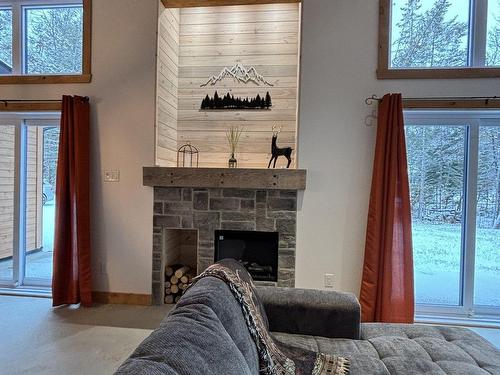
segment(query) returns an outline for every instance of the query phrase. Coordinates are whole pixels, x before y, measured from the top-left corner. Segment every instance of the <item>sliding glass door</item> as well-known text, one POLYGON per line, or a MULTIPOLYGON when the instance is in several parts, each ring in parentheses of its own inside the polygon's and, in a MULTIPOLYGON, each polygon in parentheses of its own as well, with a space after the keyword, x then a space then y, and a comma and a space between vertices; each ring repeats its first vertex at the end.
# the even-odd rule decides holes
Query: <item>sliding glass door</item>
POLYGON ((55 178, 59 132, 59 114, 2 113, 0 117, 0 179, 0 287, 21 288, 50 286, 52 275, 52 259, 54 228, 55 200, 55 178))
POLYGON ((500 319, 500 112, 418 111, 406 111, 405 116, 412 212, 415 284, 417 314, 436 316, 450 316, 483 319, 500 319))

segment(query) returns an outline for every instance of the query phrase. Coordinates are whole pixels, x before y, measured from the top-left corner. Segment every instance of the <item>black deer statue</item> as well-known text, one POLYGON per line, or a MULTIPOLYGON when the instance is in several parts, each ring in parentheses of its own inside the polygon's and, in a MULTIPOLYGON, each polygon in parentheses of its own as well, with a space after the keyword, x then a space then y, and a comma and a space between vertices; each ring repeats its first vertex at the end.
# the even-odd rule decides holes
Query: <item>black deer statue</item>
POLYGON ((270 168, 272 163, 274 159, 273 169, 274 168, 276 167, 276 163, 279 156, 285 156, 288 160, 287 168, 289 168, 292 160, 291 157, 293 150, 291 147, 279 148, 277 145, 277 141, 278 135, 281 131, 281 127, 277 132, 276 129, 276 125, 273 125, 272 131, 273 131, 272 141, 272 145, 271 150, 272 156, 267 167, 270 168))

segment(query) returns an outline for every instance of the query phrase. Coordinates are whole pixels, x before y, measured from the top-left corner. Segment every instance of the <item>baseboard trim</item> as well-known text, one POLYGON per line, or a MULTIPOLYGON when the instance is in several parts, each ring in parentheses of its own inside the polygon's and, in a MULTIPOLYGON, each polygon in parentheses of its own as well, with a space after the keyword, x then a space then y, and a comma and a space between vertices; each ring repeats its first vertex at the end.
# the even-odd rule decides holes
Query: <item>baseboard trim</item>
POLYGON ((116 292, 107 292, 93 291, 92 294, 93 302, 97 303, 108 304, 116 304, 139 305, 147 306, 151 305, 151 295, 145 294, 120 293, 116 292))

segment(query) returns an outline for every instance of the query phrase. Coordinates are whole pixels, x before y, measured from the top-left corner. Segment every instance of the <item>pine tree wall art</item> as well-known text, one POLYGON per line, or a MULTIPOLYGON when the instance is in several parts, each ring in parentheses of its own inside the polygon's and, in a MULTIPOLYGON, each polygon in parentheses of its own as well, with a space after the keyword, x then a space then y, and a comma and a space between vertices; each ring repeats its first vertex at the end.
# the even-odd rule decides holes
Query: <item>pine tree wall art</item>
POLYGON ((203 110, 243 110, 241 109, 250 110, 269 110, 272 106, 272 100, 268 91, 266 95, 261 97, 259 93, 255 98, 247 98, 235 97, 229 93, 221 97, 216 90, 213 97, 209 97, 208 93, 202 101, 200 109, 203 110))

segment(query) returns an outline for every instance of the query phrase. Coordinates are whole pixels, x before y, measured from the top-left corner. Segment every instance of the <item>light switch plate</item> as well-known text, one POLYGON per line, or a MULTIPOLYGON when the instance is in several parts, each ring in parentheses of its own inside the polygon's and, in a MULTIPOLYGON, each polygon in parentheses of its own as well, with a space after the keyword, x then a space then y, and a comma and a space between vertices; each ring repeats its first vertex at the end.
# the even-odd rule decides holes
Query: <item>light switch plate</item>
POLYGON ((120 171, 118 170, 105 170, 104 173, 104 181, 107 182, 119 182, 120 178, 120 171))

